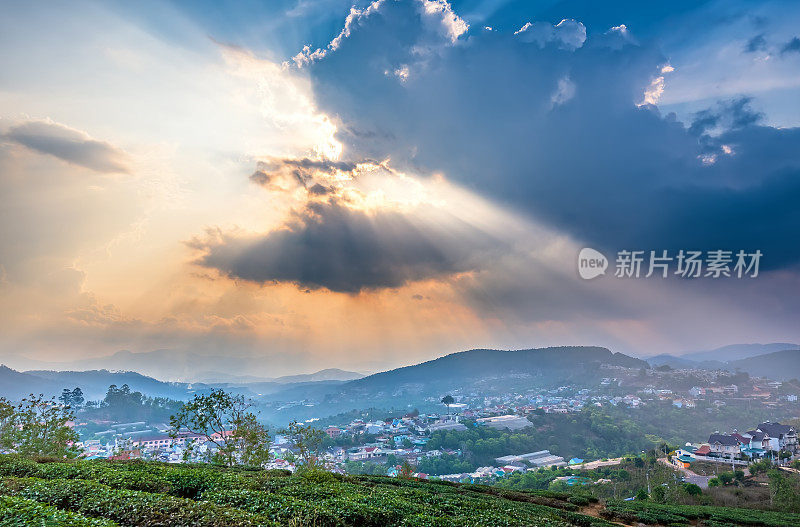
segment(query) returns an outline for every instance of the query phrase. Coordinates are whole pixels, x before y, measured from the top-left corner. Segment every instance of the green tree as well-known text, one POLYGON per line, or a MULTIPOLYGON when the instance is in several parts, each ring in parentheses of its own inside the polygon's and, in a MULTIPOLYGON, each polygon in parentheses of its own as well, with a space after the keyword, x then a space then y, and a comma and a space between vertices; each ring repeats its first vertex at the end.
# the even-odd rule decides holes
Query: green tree
POLYGON ((70 407, 56 402, 55 398, 45 399, 43 395, 36 396, 32 394, 15 406, 10 403, 4 398, 0 398, 0 446, 24 455, 33 455, 63 457, 75 457, 79 453, 74 444, 79 438, 78 434, 66 425, 75 417, 70 407))
POLYGON ((62 389, 62 393, 58 398, 59 401, 65 406, 71 406, 72 398, 72 391, 66 388, 62 389))
POLYGON ((414 468, 407 460, 403 460, 401 464, 400 470, 398 476, 399 478, 409 479, 413 476, 414 472, 414 468))
POLYGON ((783 511, 796 511, 800 510, 800 481, 778 470, 769 470, 767 474, 769 478, 769 486, 771 503, 774 508, 783 511))
POLYGON ((182 405, 178 412, 170 417, 170 436, 176 437, 185 430, 204 437, 206 441, 216 446, 218 451, 218 458, 227 465, 242 464, 253 464, 260 465, 268 460, 270 436, 267 428, 259 423, 255 414, 249 411, 253 404, 241 395, 233 395, 223 390, 212 389, 209 394, 195 394, 192 400, 182 405))
POLYGON ((690 496, 696 497, 702 495, 702 489, 698 485, 691 483, 684 483, 683 488, 684 492, 690 496))
POLYGON ((455 400, 452 396, 448 394, 441 399, 441 403, 445 405, 448 409, 448 416, 450 413, 450 407, 455 401, 455 400))
POLYGON ((80 387, 77 387, 72 390, 71 397, 71 406, 78 408, 84 405, 85 399, 82 391, 80 387))
POLYGON ((324 468, 324 462, 320 459, 319 452, 321 446, 326 435, 322 430, 308 425, 304 425, 296 421, 292 421, 286 428, 282 429, 279 433, 285 436, 292 447, 296 450, 299 457, 305 469, 311 470, 324 468))
POLYGON ((0 447, 6 448, 10 448, 12 444, 11 436, 14 426, 15 406, 5 398, 0 397, 0 447))
POLYGON ((656 486, 658 487, 653 488, 652 495, 653 501, 660 503, 664 503, 666 500, 666 491, 665 487, 661 486, 656 486))

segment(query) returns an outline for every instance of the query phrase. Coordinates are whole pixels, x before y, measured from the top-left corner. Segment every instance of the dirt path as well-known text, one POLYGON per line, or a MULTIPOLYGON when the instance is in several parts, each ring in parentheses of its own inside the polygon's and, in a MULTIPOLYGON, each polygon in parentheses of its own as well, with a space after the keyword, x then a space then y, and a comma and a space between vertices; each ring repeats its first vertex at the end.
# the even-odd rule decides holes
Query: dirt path
POLYGON ((592 503, 586 506, 579 508, 578 512, 581 514, 598 518, 617 525, 627 525, 604 517, 600 514, 605 508, 604 504, 599 502, 597 503, 592 503))

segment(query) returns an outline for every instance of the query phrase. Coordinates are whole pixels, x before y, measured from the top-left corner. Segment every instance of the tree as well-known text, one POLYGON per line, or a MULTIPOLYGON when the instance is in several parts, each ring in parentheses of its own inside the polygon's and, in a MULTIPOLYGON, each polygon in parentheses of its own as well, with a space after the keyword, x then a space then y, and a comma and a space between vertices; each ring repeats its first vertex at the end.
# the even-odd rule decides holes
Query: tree
POLYGON ((249 411, 253 404, 240 395, 233 395, 222 390, 212 389, 209 394, 195 394, 192 400, 184 404, 176 414, 170 417, 170 436, 177 437, 185 430, 204 437, 206 441, 216 446, 218 450, 218 457, 227 465, 242 464, 262 464, 268 460, 270 439, 268 429, 259 423, 255 414, 249 411))
POLYGON ((72 392, 72 391, 66 388, 64 388, 61 395, 59 396, 58 400, 65 406, 71 406, 72 392))
POLYGON ((405 479, 409 479, 413 476, 414 472, 414 468, 407 460, 403 460, 401 464, 400 470, 397 476, 405 479))
POLYGON ((247 413, 237 424, 229 440, 241 463, 246 465, 257 466, 262 466, 269 461, 269 456, 270 436, 267 428, 258 421, 255 415, 251 413, 247 413))
POLYGON ((661 486, 657 486, 653 488, 652 495, 653 501, 660 503, 664 503, 666 500, 666 491, 665 487, 661 486))
POLYGON ((324 464, 319 457, 319 450, 325 436, 325 433, 321 430, 308 425, 304 425, 293 420, 285 429, 281 429, 279 433, 285 436, 294 449, 298 451, 298 455, 305 469, 319 469, 324 468, 324 464))
POLYGON ((767 473, 769 480, 770 497, 771 503, 775 509, 783 511, 795 511, 800 510, 800 483, 796 479, 792 478, 778 470, 769 470, 767 473))
POLYGON ((67 422, 73 420, 74 416, 69 406, 58 404, 54 398, 45 399, 43 395, 36 396, 32 394, 22 400, 18 405, 14 406, 4 398, 0 398, 0 446, 24 455, 33 455, 63 457, 76 457, 79 451, 72 445, 79 440, 78 434, 67 426, 67 422))
POLYGON ((77 387, 72 390, 71 397, 71 405, 74 407, 80 407, 84 405, 85 399, 82 391, 80 387, 77 387))
POLYGON ((702 489, 698 485, 691 483, 683 483, 683 490, 690 496, 700 496, 702 493, 702 489))
POLYGON ((448 394, 441 399, 441 403, 448 407, 448 416, 450 413, 450 407, 455 401, 455 400, 452 396, 448 394))
POLYGON ((0 447, 8 448, 12 445, 11 438, 11 434, 14 428, 14 423, 15 409, 14 405, 4 398, 0 397, 0 447))
POLYGON ((644 489, 640 489, 637 493, 635 497, 636 501, 646 501, 649 497, 646 490, 644 489))

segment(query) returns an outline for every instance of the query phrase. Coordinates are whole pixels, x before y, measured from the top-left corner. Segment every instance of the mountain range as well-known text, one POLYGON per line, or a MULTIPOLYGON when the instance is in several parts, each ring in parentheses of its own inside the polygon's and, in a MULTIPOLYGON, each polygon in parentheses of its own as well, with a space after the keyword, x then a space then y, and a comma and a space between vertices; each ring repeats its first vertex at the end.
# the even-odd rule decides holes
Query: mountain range
POLYGON ((82 371, 32 370, 21 372, 0 364, 0 396, 16 400, 33 393, 49 396, 58 396, 64 388, 80 387, 86 400, 99 400, 104 397, 110 384, 120 386, 127 384, 131 389, 152 397, 163 397, 178 400, 184 400, 190 397, 192 393, 217 388, 224 388, 253 397, 287 392, 286 398, 296 397, 295 391, 318 391, 323 388, 341 384, 348 380, 360 378, 361 374, 335 369, 322 370, 314 373, 288 376, 265 380, 255 377, 242 379, 245 382, 234 382, 238 379, 226 379, 233 382, 218 382, 196 383, 166 382, 131 371, 110 371, 106 369, 82 371))
POLYGON ((8 366, 20 371, 34 370, 67 371, 107 370, 116 371, 135 371, 144 375, 175 382, 230 383, 276 382, 282 383, 303 382, 322 380, 352 380, 363 376, 363 374, 331 368, 308 374, 281 376, 270 375, 274 372, 279 373, 286 371, 285 365, 295 363, 296 356, 285 362, 282 354, 271 354, 268 360, 259 356, 231 356, 199 354, 184 350, 159 349, 147 352, 134 352, 122 350, 108 356, 74 360, 66 362, 40 361, 17 355, 4 355, 3 362, 8 366))
POLYGON ((741 344, 726 346, 713 350, 698 352, 693 352, 677 356, 666 354, 658 355, 647 359, 648 363, 653 366, 667 365, 677 369, 695 369, 741 371, 746 372, 752 376, 759 376, 779 380, 786 380, 800 378, 800 345, 788 343, 771 343, 769 344, 741 344))
POLYGON ((789 343, 769 343, 765 344, 755 343, 749 344, 736 344, 728 345, 711 350, 690 352, 681 354, 680 358, 696 362, 711 361, 718 361, 725 362, 743 359, 780 351, 800 348, 799 344, 789 343))
POLYGON ((33 393, 48 396, 58 396, 64 388, 80 387, 86 400, 98 400, 104 397, 109 386, 113 384, 119 386, 126 384, 134 391, 139 391, 151 397, 164 397, 181 400, 187 398, 189 393, 187 384, 163 382, 131 371, 113 372, 106 370, 74 371, 32 371, 22 372, 0 365, 0 396, 15 400, 33 393))

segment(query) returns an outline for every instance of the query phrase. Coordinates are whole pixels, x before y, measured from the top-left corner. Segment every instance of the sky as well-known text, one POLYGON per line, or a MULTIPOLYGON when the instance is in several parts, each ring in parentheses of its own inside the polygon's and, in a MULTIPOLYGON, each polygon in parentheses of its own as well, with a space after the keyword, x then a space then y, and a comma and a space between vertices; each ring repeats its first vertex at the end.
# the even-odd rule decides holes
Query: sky
POLYGON ((365 372, 406 365, 464 349, 596 345, 639 356, 709 349, 733 343, 800 342, 800 6, 796 2, 680 1, 665 2, 376 0, 194 1, 0 2, 0 302, 0 363, 67 363, 127 351, 175 353, 237 373, 280 375, 334 367, 365 372), (584 280, 578 268, 581 248, 592 248, 607 258, 605 274, 584 280), (699 251, 706 266, 697 278, 678 274, 680 252, 699 251), (616 275, 625 251, 643 251, 642 276, 616 275), (706 274, 713 251, 729 251, 728 275, 706 274), (645 276, 655 255, 669 258, 667 271, 645 276), (757 269, 735 267, 740 250, 757 269))

